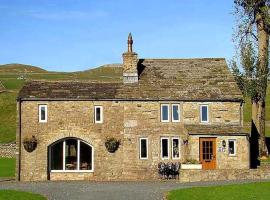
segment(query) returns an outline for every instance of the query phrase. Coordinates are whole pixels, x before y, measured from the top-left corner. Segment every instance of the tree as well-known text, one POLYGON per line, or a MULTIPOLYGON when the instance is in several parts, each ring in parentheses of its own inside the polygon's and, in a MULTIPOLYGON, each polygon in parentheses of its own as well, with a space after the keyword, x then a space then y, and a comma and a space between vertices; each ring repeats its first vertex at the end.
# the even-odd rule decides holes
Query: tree
MULTIPOLYGON (((270 3, 270 0, 234 0, 235 8, 235 12, 238 19, 237 35, 238 43, 242 50, 246 48, 247 49, 250 44, 257 46, 257 52, 256 64, 254 69, 255 75, 253 78, 251 75, 251 79, 256 81, 251 81, 254 87, 254 93, 250 95, 252 102, 252 122, 257 131, 259 135, 259 156, 268 155, 268 153, 265 141, 265 101, 267 86, 267 81, 269 70, 268 64, 269 56, 269 43, 270 23, 270 19, 269 15, 270 11, 269 7, 270 3)), ((246 77, 249 77, 248 73, 246 77)))

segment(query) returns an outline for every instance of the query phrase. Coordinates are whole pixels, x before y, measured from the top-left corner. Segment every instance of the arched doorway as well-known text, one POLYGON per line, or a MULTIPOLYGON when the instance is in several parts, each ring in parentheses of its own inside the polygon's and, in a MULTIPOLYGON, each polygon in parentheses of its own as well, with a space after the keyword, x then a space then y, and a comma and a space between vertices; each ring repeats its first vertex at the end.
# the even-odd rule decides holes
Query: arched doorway
POLYGON ((55 142, 48 147, 48 173, 55 172, 93 172, 94 170, 94 150, 92 146, 84 141, 80 139, 76 138, 65 138, 55 142))

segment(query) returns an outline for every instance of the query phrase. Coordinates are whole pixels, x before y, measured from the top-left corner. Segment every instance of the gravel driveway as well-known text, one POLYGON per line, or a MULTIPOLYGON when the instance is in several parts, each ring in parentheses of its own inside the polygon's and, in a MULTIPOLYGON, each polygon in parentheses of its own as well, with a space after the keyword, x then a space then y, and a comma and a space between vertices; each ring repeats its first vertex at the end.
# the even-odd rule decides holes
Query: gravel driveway
POLYGON ((181 184, 174 181, 160 182, 89 182, 85 181, 53 182, 14 182, 6 181, 0 182, 0 189, 12 189, 28 191, 41 194, 45 196, 50 200, 100 200, 98 199, 107 200, 105 199, 114 200, 147 200, 156 199, 160 200, 163 199, 164 193, 170 190, 180 188, 184 188, 198 186, 221 185, 226 184, 239 183, 256 182, 254 181, 230 181, 208 182, 189 183, 181 184))

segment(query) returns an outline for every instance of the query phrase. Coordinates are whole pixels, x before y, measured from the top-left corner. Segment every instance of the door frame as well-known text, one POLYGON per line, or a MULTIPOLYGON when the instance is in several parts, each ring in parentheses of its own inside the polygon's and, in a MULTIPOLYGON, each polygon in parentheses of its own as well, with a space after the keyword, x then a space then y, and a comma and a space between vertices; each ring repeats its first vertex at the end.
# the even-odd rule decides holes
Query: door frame
POLYGON ((202 169, 211 170, 213 170, 217 168, 217 147, 216 149, 217 145, 217 137, 200 137, 199 140, 199 159, 202 165, 202 169), (202 151, 202 141, 212 141, 213 143, 213 162, 211 167, 209 169, 208 167, 210 166, 206 166, 204 162, 203 163, 202 154, 203 156, 202 151))

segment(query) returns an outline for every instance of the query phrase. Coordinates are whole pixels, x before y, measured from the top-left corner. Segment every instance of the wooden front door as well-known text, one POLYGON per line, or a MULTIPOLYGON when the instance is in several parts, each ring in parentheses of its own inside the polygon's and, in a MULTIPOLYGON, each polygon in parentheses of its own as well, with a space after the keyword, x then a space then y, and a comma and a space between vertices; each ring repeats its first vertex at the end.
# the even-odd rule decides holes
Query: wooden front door
POLYGON ((202 164, 202 168, 205 169, 216 169, 216 138, 200 138, 200 161, 202 164))

